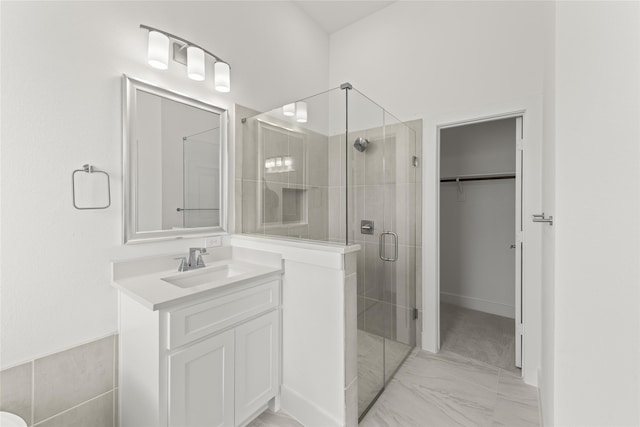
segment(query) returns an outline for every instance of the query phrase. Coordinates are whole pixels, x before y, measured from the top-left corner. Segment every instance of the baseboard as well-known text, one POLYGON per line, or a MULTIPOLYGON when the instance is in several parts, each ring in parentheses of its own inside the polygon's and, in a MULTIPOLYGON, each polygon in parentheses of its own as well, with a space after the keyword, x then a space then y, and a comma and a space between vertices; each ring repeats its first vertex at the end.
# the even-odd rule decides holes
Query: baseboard
POLYGON ((285 385, 281 385, 281 405, 282 409, 306 427, 343 427, 344 424, 335 419, 328 413, 285 385))
POLYGON ((481 299, 443 292, 440 292, 440 301, 460 306, 466 308, 510 318, 515 318, 515 308, 514 306, 481 299))

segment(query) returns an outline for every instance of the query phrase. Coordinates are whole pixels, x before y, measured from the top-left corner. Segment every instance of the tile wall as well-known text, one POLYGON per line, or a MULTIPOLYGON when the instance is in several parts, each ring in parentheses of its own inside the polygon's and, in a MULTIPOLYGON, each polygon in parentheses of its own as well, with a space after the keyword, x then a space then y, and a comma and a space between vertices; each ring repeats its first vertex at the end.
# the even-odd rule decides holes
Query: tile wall
MULTIPOLYGON (((329 209, 332 213, 329 218, 329 238, 333 241, 344 241, 346 225, 344 215, 347 198, 345 194, 345 176, 349 172, 348 199, 349 206, 348 231, 349 241, 360 244, 362 248, 358 256, 358 328, 388 338, 410 345, 420 344, 421 326, 413 320, 413 308, 417 307, 421 315, 421 254, 422 171, 419 162, 417 168, 412 165, 413 155, 421 157, 422 125, 420 120, 408 123, 415 135, 405 125, 397 124, 350 133, 350 141, 359 136, 365 137, 371 142, 366 151, 361 153, 353 149, 348 149, 345 157, 345 135, 337 135, 329 138, 329 209), (379 256, 379 240, 381 231, 395 231, 398 235, 398 259, 395 263, 383 262, 379 256), (374 220, 374 234, 368 235, 360 233, 360 220, 374 220), (349 163, 348 172, 344 161, 349 163)), ((393 253, 393 245, 387 236, 385 250, 388 257, 393 253)))
POLYGON ((255 116, 253 111, 236 105, 236 157, 235 161, 236 175, 236 231, 323 241, 328 239, 329 198, 328 191, 328 138, 318 133, 284 122, 279 122, 277 118, 266 115, 255 116), (265 166, 265 162, 270 159, 286 157, 292 161, 291 171, 281 172, 270 172, 265 166), (246 118, 243 124, 242 118, 246 118))
POLYGON ((118 383, 117 368, 118 338, 116 334, 95 341, 0 371, 0 410, 15 413, 24 419, 29 427, 66 427, 70 426, 117 427, 117 403, 118 383))

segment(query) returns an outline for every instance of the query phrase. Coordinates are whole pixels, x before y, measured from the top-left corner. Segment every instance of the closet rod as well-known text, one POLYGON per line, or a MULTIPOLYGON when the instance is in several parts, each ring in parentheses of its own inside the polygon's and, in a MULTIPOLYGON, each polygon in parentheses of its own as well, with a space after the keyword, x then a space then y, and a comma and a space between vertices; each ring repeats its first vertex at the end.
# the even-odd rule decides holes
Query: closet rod
POLYGON ((517 176, 514 174, 505 174, 501 175, 492 175, 480 176, 482 175, 474 176, 451 177, 441 178, 440 181, 441 183, 446 182, 457 182, 474 181, 497 180, 513 179, 517 176))

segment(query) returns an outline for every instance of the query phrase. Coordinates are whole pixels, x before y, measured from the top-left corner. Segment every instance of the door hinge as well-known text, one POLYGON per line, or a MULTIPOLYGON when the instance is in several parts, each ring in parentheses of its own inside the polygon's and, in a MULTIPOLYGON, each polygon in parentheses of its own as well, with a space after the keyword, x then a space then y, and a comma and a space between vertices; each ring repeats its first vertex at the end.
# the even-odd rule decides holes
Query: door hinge
POLYGON ((520 324, 516 324, 516 331, 515 331, 517 335, 524 335, 524 324, 522 323, 518 323, 520 324))
POLYGON ((419 165, 419 158, 416 156, 412 156, 412 166, 417 168, 419 165))
POLYGON ((416 308, 414 308, 413 311, 413 319, 416 320, 419 318, 419 310, 416 308))

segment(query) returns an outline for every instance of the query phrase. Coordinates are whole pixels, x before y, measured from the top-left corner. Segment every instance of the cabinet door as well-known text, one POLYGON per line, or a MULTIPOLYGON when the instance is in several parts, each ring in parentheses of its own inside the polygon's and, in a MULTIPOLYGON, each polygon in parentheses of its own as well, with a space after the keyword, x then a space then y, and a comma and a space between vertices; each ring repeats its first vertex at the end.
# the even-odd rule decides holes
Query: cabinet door
POLYGON ((235 412, 237 425, 243 422, 278 393, 279 379, 280 327, 279 318, 280 314, 279 310, 275 310, 258 318, 239 326, 235 329, 236 345, 236 372, 235 395, 235 412))
POLYGON ((195 427, 234 426, 234 332, 232 330, 215 336, 193 345, 169 357, 169 426, 174 427, 195 427))

